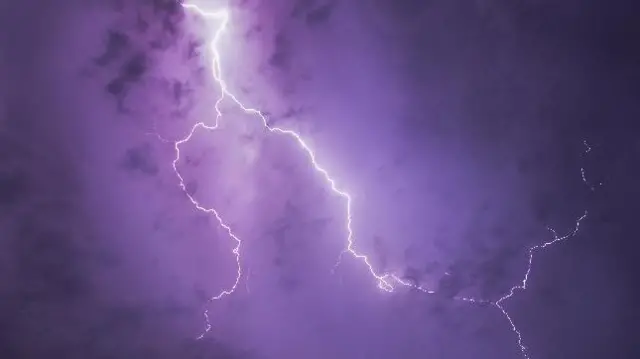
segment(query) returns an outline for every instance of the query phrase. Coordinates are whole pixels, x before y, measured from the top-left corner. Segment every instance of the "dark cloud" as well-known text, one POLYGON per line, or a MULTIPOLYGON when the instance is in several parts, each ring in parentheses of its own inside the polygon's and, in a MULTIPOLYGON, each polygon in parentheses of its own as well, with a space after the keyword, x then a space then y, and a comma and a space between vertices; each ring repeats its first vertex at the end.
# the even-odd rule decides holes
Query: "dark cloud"
POLYGON ((291 50, 290 43, 285 33, 279 32, 275 38, 274 50, 272 54, 269 59, 269 64, 274 67, 287 72, 291 65, 291 50))
POLYGON ((306 18, 306 22, 310 25, 318 25, 327 21, 330 17, 332 12, 335 5, 331 4, 325 4, 307 13, 306 18))
POLYGON ((112 30, 108 32, 106 43, 106 48, 103 54, 96 58, 95 61, 96 65, 101 66, 106 66, 110 65, 113 61, 117 60, 128 50, 130 45, 129 41, 129 37, 125 34, 116 30, 112 30))
POLYGON ((187 49, 185 52, 185 55, 187 60, 200 58, 199 57, 204 53, 202 52, 203 42, 200 40, 190 40, 188 44, 187 49))
POLYGON ((123 162, 124 168, 129 171, 138 171, 146 175, 154 176, 158 174, 159 170, 158 165, 153 157, 152 148, 148 143, 127 150, 123 162))
MULTIPOLYGON (((21 305, 29 306, 39 304, 72 303, 84 298, 91 293, 90 288, 84 275, 86 270, 81 261, 87 257, 74 246, 71 231, 66 228, 57 229, 44 223, 39 217, 31 218, 27 217, 19 224, 15 234, 16 242, 10 248, 18 265, 16 269, 22 281, 26 284, 21 291, 15 293, 21 305)), ((46 212, 37 214, 41 216, 50 215, 46 212)), ((68 219, 64 217, 60 219, 67 223, 68 219)), ((61 210, 59 203, 54 208, 61 210)))
POLYGON ((183 10, 179 2, 170 0, 151 0, 147 3, 151 3, 153 9, 156 15, 161 16, 170 16, 179 14, 183 12, 183 10))
POLYGON ((118 75, 107 83, 105 90, 116 99, 117 105, 120 112, 124 113, 128 112, 125 103, 126 98, 130 91, 132 86, 136 86, 148 69, 149 63, 148 65, 149 59, 146 54, 141 52, 130 56, 120 67, 118 75))

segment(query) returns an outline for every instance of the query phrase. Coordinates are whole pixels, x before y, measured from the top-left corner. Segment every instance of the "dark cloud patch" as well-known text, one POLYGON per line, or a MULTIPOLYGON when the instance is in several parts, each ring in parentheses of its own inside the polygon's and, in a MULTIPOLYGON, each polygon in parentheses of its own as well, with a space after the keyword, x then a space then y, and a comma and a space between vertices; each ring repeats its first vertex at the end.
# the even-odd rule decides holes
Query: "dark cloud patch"
MULTIPOLYGON (((290 247, 294 243, 291 243, 290 232, 294 229, 289 218, 281 218, 270 226, 267 232, 273 239, 276 246, 277 253, 273 263, 278 267, 285 265, 291 258, 288 256, 290 247)), ((288 210, 291 211, 291 207, 287 206, 288 210)))
POLYGON ((173 83, 172 88, 173 97, 175 101, 179 101, 183 96, 185 88, 185 86, 180 82, 177 81, 173 83))
MULTIPOLYGON (((149 45, 150 49, 157 51, 164 51, 168 49, 174 45, 176 41, 174 37, 166 35, 168 36, 163 36, 153 39, 149 41, 149 45)), ((173 23, 166 21, 162 23, 169 28, 173 28, 173 25, 165 25, 173 23)), ((174 31, 168 32, 170 33, 174 31)))
POLYGON ((184 17, 184 11, 179 1, 159 0, 153 0, 152 3, 154 19, 146 20, 160 24, 159 30, 152 34, 152 38, 149 42, 150 49, 161 51, 169 49, 171 47, 175 46, 181 35, 180 23, 184 17))
POLYGON ((141 52, 135 54, 128 59, 121 68, 120 72, 120 76, 125 82, 132 83, 140 80, 149 68, 150 59, 147 54, 141 52))
POLYGON ((117 107, 118 112, 123 113, 127 113, 128 111, 124 103, 128 88, 127 83, 120 78, 116 78, 107 83, 108 84, 104 87, 108 94, 112 95, 116 99, 117 107))
POLYGON ((416 1, 412 0, 366 0, 362 7, 362 12, 370 21, 371 30, 382 33, 384 36, 410 33, 412 31, 420 31, 425 14, 433 8, 434 2, 429 0, 416 1))
POLYGON ((275 244, 276 254, 273 260, 273 264, 278 268, 280 272, 277 283, 280 287, 286 291, 294 291, 300 289, 302 282, 304 259, 304 254, 307 247, 307 239, 300 240, 298 233, 302 230, 302 225, 307 222, 305 210, 288 201, 282 214, 269 228, 268 231, 275 244))
MULTIPOLYGON (((122 9, 120 21, 117 26, 107 31, 105 50, 93 60, 94 65, 103 68, 106 73, 111 72, 111 77, 105 85, 105 91, 115 98, 120 113, 132 113, 130 106, 126 105, 128 97, 136 86, 144 86, 143 80, 158 75, 151 75, 154 58, 165 56, 164 52, 179 45, 178 42, 183 38, 181 25, 184 17, 184 11, 178 1, 146 0, 135 3, 130 3, 122 9)), ((200 43, 193 39, 186 48, 185 55, 186 60, 195 59, 200 55, 200 43)))
POLYGON ((551 220, 554 213, 554 209, 556 205, 556 200, 555 193, 547 191, 538 191, 531 197, 531 205, 532 211, 535 217, 539 222, 543 223, 547 223, 551 220))
POLYGON ((190 39, 188 42, 188 46, 186 48, 185 55, 185 59, 187 60, 198 59, 203 53, 202 49, 203 45, 203 40, 190 39))
POLYGON ((125 55, 125 53, 129 50, 131 45, 129 36, 119 31, 115 30, 110 30, 107 35, 106 44, 106 48, 103 54, 97 57, 94 62, 97 66, 104 67, 110 65, 114 62, 118 60, 125 55))
POLYGON ((154 176, 158 174, 159 168, 152 151, 150 144, 146 143, 145 144, 132 148, 128 149, 125 154, 125 157, 123 161, 123 167, 129 171, 139 172, 149 176, 154 176))
POLYGON ((126 89, 126 83, 123 79, 118 77, 114 79, 107 83, 105 87, 105 89, 109 94, 114 96, 120 103, 124 97, 126 89))
POLYGON ((467 284, 475 284, 479 286, 481 292, 484 296, 489 298, 499 296, 507 291, 513 284, 522 279, 523 271, 526 268, 524 264, 527 259, 526 255, 527 251, 525 245, 519 245, 506 243, 503 247, 493 248, 489 254, 484 254, 468 261, 465 270, 468 280, 467 284), (523 264, 521 265, 515 265, 514 263, 523 264))
POLYGON ((182 12, 181 2, 173 0, 147 0, 151 5, 156 15, 164 15, 169 16, 178 14, 182 12))
POLYGON ((143 75, 148 71, 149 65, 149 58, 145 53, 139 52, 129 57, 127 61, 122 64, 120 68, 117 76, 107 83, 105 90, 116 99, 119 112, 124 113, 128 111, 125 105, 125 99, 131 87, 132 86, 142 79, 143 75))
POLYGON ((290 69, 291 65, 292 58, 291 49, 291 45, 289 40, 284 32, 280 31, 275 37, 274 50, 269 58, 268 63, 272 66, 280 70, 286 71, 290 69))
POLYGON ((386 10, 390 15, 396 15, 401 19, 408 18, 419 15, 428 9, 431 5, 432 1, 426 0, 419 1, 411 0, 370 0, 382 9, 386 10))
POLYGON ((145 19, 140 11, 138 11, 136 17, 135 27, 138 32, 145 35, 150 26, 149 21, 145 19))
POLYGON ((110 9, 116 12, 122 12, 125 8, 125 6, 126 0, 112 0, 107 3, 110 5, 110 9))
POLYGON ((292 8, 290 16, 295 18, 300 17, 306 14, 309 10, 313 8, 315 0, 297 0, 294 4, 292 8))
POLYGON ((326 3, 315 1, 317 0, 297 0, 293 5, 290 14, 292 18, 303 19, 309 26, 319 25, 327 21, 332 14, 337 3, 336 1, 330 1, 326 3))
POLYGON ((175 103, 179 105, 187 101, 194 94, 195 90, 191 83, 188 81, 173 80, 171 84, 171 91, 172 97, 175 103))
POLYGON ((308 12, 305 18, 307 24, 312 26, 319 25, 328 21, 333 11, 334 5, 332 4, 326 4, 308 12))
POLYGON ((185 358, 192 359, 246 359, 257 358, 249 350, 232 347, 218 340, 200 340, 196 342, 188 341, 183 344, 181 352, 184 353, 185 358))
POLYGON ((455 274, 448 274, 441 277, 438 284, 438 294, 446 298, 452 298, 458 295, 466 286, 465 279, 459 275, 454 273, 455 274))
POLYGON ((300 279, 295 273, 291 272, 284 272, 280 278, 279 276, 278 283, 279 287, 283 289, 284 291, 288 292, 292 292, 300 289, 302 283, 300 279))
POLYGON ((71 231, 63 225, 62 228, 55 228, 60 225, 47 224, 45 220, 38 217, 26 217, 20 224, 15 237, 13 252, 16 257, 21 280, 25 285, 21 287, 17 294, 22 305, 29 305, 35 302, 63 302, 67 303, 79 300, 88 296, 91 292, 87 279, 82 273, 86 272, 83 263, 85 256, 74 243, 71 231))

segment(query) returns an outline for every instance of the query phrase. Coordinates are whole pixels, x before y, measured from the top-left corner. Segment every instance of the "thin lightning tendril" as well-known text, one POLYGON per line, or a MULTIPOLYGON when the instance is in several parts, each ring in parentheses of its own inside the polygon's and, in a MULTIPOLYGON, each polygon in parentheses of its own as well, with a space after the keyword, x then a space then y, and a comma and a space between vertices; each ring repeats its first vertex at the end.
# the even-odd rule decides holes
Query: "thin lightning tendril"
MULTIPOLYGON (((582 180, 584 184, 588 186, 591 191, 595 191, 596 187, 592 183, 587 180, 586 176, 586 172, 584 167, 581 167, 580 170, 582 180)), ((590 151, 591 153, 592 147, 586 142, 588 141, 584 140, 583 143, 586 149, 583 153, 583 156, 586 156, 590 151)), ((602 182, 598 182, 596 186, 602 186, 603 184, 602 182)))
MULTIPOLYGON (((372 264, 368 256, 356 251, 352 226, 352 197, 344 190, 338 187, 335 180, 330 175, 317 161, 315 152, 311 149, 299 134, 292 130, 269 126, 267 117, 259 110, 246 106, 233 94, 229 90, 222 76, 221 57, 218 48, 218 43, 229 22, 229 12, 225 8, 215 11, 207 11, 196 5, 186 3, 181 6, 186 9, 197 13, 207 19, 218 21, 219 23, 210 42, 210 49, 212 57, 212 75, 219 87, 221 93, 214 106, 216 113, 214 125, 208 125, 203 122, 199 122, 192 126, 188 134, 183 139, 173 142, 176 156, 171 164, 178 179, 180 187, 197 210, 209 214, 213 214, 220 225, 234 242, 235 246, 232 251, 235 257, 237 271, 233 284, 209 299, 208 303, 218 300, 235 292, 243 275, 241 259, 242 241, 235 234, 216 209, 202 206, 188 190, 183 177, 178 169, 178 163, 181 157, 180 146, 190 141, 196 131, 201 128, 207 130, 217 130, 220 119, 223 115, 220 106, 224 99, 228 98, 236 105, 247 114, 259 117, 265 127, 269 132, 288 136, 296 141, 300 147, 307 155, 314 169, 326 180, 333 192, 344 199, 346 203, 346 212, 345 225, 347 233, 346 239, 347 245, 338 257, 334 270, 339 266, 343 255, 348 253, 365 264, 369 272, 377 282, 379 288, 387 292, 393 292, 397 285, 417 290, 427 294, 437 294, 435 291, 409 281, 390 273, 379 273, 372 264)), ((452 299, 472 303, 489 304, 499 309, 509 322, 512 330, 516 334, 518 345, 525 359, 530 359, 528 349, 523 343, 522 335, 502 303, 513 297, 518 290, 525 290, 532 268, 534 254, 558 242, 569 239, 578 233, 581 223, 587 216, 586 210, 583 215, 577 219, 574 229, 565 235, 559 236, 554 229, 548 228, 553 236, 551 240, 528 248, 528 265, 523 278, 520 283, 511 287, 508 293, 495 301, 468 297, 456 296, 452 299)), ((204 314, 206 325, 205 330, 196 338, 201 340, 212 328, 208 312, 206 308, 204 314)), ((583 182, 593 189, 586 179, 584 168, 580 168, 583 182)), ((585 154, 592 151, 585 140, 584 144, 587 148, 585 154)))
MULTIPOLYGON (((230 288, 224 290, 209 300, 210 302, 231 294, 236 290, 242 276, 241 253, 242 242, 225 222, 216 209, 203 207, 187 190, 185 182, 177 166, 181 156, 180 151, 180 146, 189 141, 198 129, 214 130, 218 128, 219 120, 223 116, 220 105, 224 99, 228 98, 247 114, 258 116, 267 130, 272 133, 286 135, 294 139, 306 153, 315 169, 329 184, 333 192, 345 199, 347 212, 346 216, 347 246, 341 255, 346 252, 365 263, 370 273, 378 282, 378 287, 388 292, 394 291, 394 287, 391 281, 392 277, 388 274, 378 274, 366 255, 356 252, 353 239, 351 207, 351 197, 346 191, 339 189, 335 181, 323 167, 316 161, 316 155, 299 134, 292 130, 269 126, 266 116, 259 110, 245 106, 236 96, 229 91, 226 83, 222 77, 221 58, 218 49, 218 43, 229 22, 229 14, 227 10, 207 11, 193 4, 182 4, 183 8, 193 11, 208 19, 217 20, 219 24, 210 43, 212 58, 212 74, 220 89, 221 94, 214 106, 216 113, 214 125, 208 125, 203 122, 196 123, 184 138, 174 143, 176 156, 171 164, 179 180, 180 186, 194 206, 200 211, 214 215, 219 223, 226 231, 236 244, 233 250, 237 266, 237 271, 234 283, 230 288)), ((212 329, 207 309, 204 313, 206 324, 205 330, 198 338, 202 337, 212 329)))
POLYGON ((508 293, 500 298, 492 304, 499 309, 510 323, 512 331, 516 334, 518 345, 525 359, 530 359, 527 347, 524 345, 522 335, 520 331, 516 326, 513 320, 506 310, 503 306, 503 302, 513 297, 517 290, 526 290, 529 277, 532 269, 534 253, 558 242, 566 240, 574 236, 578 233, 582 221, 587 217, 588 213, 586 210, 583 215, 577 219, 574 229, 565 235, 559 237, 555 230, 549 227, 546 228, 553 234, 553 239, 550 240, 541 244, 536 245, 528 249, 528 264, 523 278, 521 282, 510 289, 508 293))

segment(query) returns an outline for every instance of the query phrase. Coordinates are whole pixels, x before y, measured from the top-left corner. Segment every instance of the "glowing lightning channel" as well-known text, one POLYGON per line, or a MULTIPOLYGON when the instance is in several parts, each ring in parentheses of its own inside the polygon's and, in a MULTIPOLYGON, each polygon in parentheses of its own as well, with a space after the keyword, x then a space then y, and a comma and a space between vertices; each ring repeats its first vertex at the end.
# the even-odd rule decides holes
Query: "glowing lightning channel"
MULTIPOLYGON (((179 180, 180 187, 195 207, 200 211, 214 215, 217 220, 236 244, 233 250, 237 266, 237 272, 233 285, 210 298, 209 302, 220 299, 225 296, 232 294, 236 289, 242 276, 241 253, 242 241, 234 234, 232 230, 224 221, 216 209, 203 207, 188 191, 183 177, 178 169, 177 165, 181 157, 180 146, 189 141, 198 129, 214 130, 218 128, 219 121, 222 116, 220 105, 225 97, 229 98, 247 114, 256 115, 261 119, 264 126, 270 132, 289 136, 296 140, 299 145, 307 154, 315 170, 330 184, 332 191, 345 199, 347 212, 346 218, 347 240, 347 247, 342 253, 349 253, 366 264, 370 273, 378 282, 378 287, 389 292, 395 290, 390 280, 395 278, 398 283, 406 284, 388 274, 378 274, 367 256, 355 251, 353 237, 351 207, 351 196, 345 191, 338 188, 335 181, 324 168, 320 166, 316 159, 316 155, 299 134, 291 130, 269 126, 266 116, 258 110, 246 106, 242 103, 229 91, 226 83, 222 77, 221 58, 218 49, 218 43, 229 22, 229 13, 227 9, 222 9, 215 11, 207 11, 194 4, 182 4, 183 8, 193 11, 208 19, 217 20, 219 24, 210 43, 210 50, 212 54, 212 74, 222 93, 215 103, 216 118, 213 125, 208 125, 203 122, 196 123, 184 138, 174 143, 174 147, 176 155, 172 163, 172 167, 179 180)), ((207 309, 204 313, 206 324, 205 330, 198 338, 202 337, 212 329, 207 309)))
MULTIPOLYGON (((206 18, 216 20, 219 24, 210 43, 210 50, 212 54, 212 74, 214 79, 220 87, 221 94, 215 103, 216 118, 213 125, 208 125, 203 122, 199 122, 195 124, 185 138, 174 143, 176 157, 171 164, 179 180, 181 188, 195 207, 202 212, 214 215, 220 224, 236 244, 232 252, 236 258, 237 271, 234 283, 227 289, 223 290, 215 296, 211 297, 209 301, 217 300, 233 293, 236 289, 243 274, 241 262, 241 251, 242 241, 237 237, 215 209, 203 207, 187 190, 184 180, 177 167, 180 157, 180 146, 190 140, 197 129, 201 128, 209 130, 217 130, 219 119, 223 116, 219 106, 223 100, 228 97, 247 114, 256 115, 261 119, 264 126, 269 132, 286 135, 296 140, 299 145, 307 154, 314 168, 330 185, 333 192, 345 199, 347 212, 346 216, 347 246, 341 253, 339 259, 343 254, 348 253, 365 264, 373 277, 377 280, 379 288, 388 292, 393 292, 396 284, 416 289, 428 294, 434 294, 436 292, 405 280, 394 274, 385 273, 379 274, 374 268, 370 261, 369 257, 356 251, 352 226, 351 197, 346 191, 338 188, 336 182, 324 168, 316 161, 316 155, 299 134, 292 130, 269 126, 266 116, 259 110, 245 106, 229 91, 226 83, 222 77, 221 58, 218 49, 218 43, 229 22, 229 12, 225 8, 215 11, 206 11, 194 4, 182 4, 183 8, 193 11, 206 18)), ((532 268, 534 253, 558 242, 563 241, 577 234, 581 223, 587 216, 587 211, 576 221, 575 228, 564 236, 559 236, 555 230, 548 228, 553 233, 553 239, 528 249, 528 265, 522 281, 511 288, 507 294, 495 301, 457 296, 452 299, 473 303, 490 304, 498 308, 510 323, 512 331, 517 335, 518 344, 525 359, 530 359, 527 348, 523 343, 522 336, 511 317, 503 306, 504 302, 514 296, 518 290, 525 290, 532 268)), ((209 319, 208 310, 205 310, 206 327, 204 332, 197 339, 202 338, 212 327, 209 319)), ((588 185, 584 175, 584 168, 581 168, 582 179, 588 185)), ((585 141, 584 143, 587 148, 585 154, 592 150, 585 141)))
POLYGON ((511 288, 508 293, 500 298, 492 304, 499 309, 510 323, 512 331, 516 334, 519 347, 525 359, 530 359, 528 352, 528 348, 524 345, 522 335, 511 317, 503 306, 503 302, 513 297, 517 290, 526 290, 529 277, 532 269, 534 253, 558 242, 566 240, 572 237, 578 233, 582 221, 587 217, 588 213, 586 210, 583 215, 577 219, 574 229, 568 233, 562 236, 558 236, 557 232, 553 229, 549 227, 546 228, 553 234, 553 238, 548 241, 529 248, 528 253, 528 262, 527 269, 521 282, 511 288))
MULTIPOLYGON (((512 331, 516 334, 519 347, 525 359, 530 359, 527 346, 523 342, 522 334, 516 326, 513 320, 506 310, 503 306, 503 302, 513 297, 517 290, 526 290, 528 281, 532 268, 534 253, 558 242, 566 240, 576 235, 580 228, 581 223, 587 217, 588 213, 586 210, 583 215, 577 219, 574 229, 563 236, 559 236, 555 230, 549 227, 546 228, 553 234, 553 238, 549 241, 543 243, 529 248, 528 253, 528 265, 522 280, 520 283, 510 288, 509 292, 491 304, 499 309, 510 323, 512 331)), ((583 183, 593 192, 596 188, 586 179, 584 167, 580 167, 580 171, 583 183)), ((585 139, 582 144, 586 147, 583 153, 583 157, 587 155, 592 149, 585 139)), ((602 183, 597 184, 602 186, 602 183)))

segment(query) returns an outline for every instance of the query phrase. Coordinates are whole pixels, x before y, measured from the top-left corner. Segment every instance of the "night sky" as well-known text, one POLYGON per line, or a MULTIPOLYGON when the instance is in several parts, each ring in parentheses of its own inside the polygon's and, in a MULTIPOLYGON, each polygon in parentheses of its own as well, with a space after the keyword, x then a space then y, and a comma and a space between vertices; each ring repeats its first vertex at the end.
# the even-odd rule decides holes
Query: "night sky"
POLYGON ((0 359, 62 358, 291 359, 551 359, 640 358, 638 232, 640 213, 640 48, 640 24, 632 1, 386 0, 194 0, 205 10, 229 9, 229 23, 217 45, 225 88, 246 106, 261 109, 271 125, 299 133, 339 189, 350 194, 354 250, 367 256, 377 275, 388 273, 404 280, 390 293, 381 289, 364 261, 347 252, 347 202, 314 167, 309 155, 292 136, 266 131, 259 116, 244 112, 227 94, 218 107, 222 113, 216 130, 192 129, 197 122, 213 126, 221 90, 213 75, 211 40, 220 23, 169 0, 25 0, 0 3, 0 359), (523 281, 531 248, 573 231, 585 212, 576 234, 536 252, 526 287, 500 303, 522 335, 523 353, 509 320, 495 303, 523 281), (238 286, 233 239, 212 213, 199 210, 192 202, 216 210, 242 244, 238 286), (230 288, 233 293, 218 300, 209 299, 230 288))

